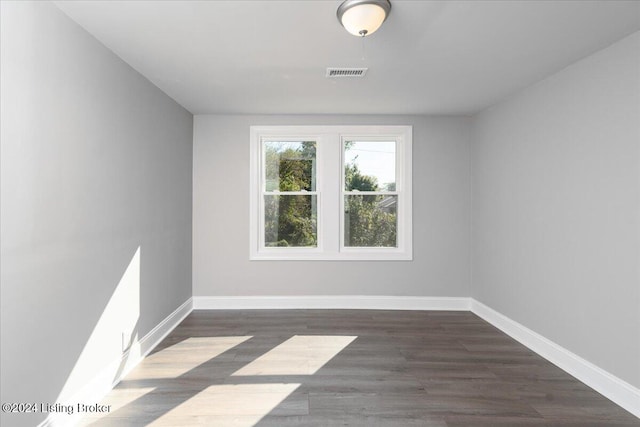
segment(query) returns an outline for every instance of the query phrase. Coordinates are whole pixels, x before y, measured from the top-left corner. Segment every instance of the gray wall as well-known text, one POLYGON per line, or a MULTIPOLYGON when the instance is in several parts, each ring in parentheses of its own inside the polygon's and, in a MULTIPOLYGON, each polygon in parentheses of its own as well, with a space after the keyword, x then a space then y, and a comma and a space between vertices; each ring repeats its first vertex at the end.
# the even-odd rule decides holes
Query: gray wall
POLYGON ((637 33, 579 62, 475 117, 473 153, 473 297, 637 387, 640 382, 640 34, 637 33))
MULTIPOLYGON (((191 273, 194 295, 397 295, 474 297, 634 385, 640 386, 640 93, 640 35, 634 35, 574 65, 473 118, 405 116, 197 116, 192 128, 192 116, 96 41, 48 2, 1 2, 1 239, 2 402, 56 402, 61 392, 71 393, 121 353, 119 327, 113 316, 134 315, 133 332, 141 338, 191 295, 191 273), (248 260, 249 126, 278 124, 408 124, 414 126, 414 260, 410 262, 274 262, 248 260), (135 313, 122 312, 114 297, 123 285, 133 285, 137 293, 135 313), (283 281, 282 268, 299 281, 283 281), (193 266, 191 234, 193 205, 193 266)), ((44 418, 41 414, 13 417, 3 413, 2 425, 34 425, 44 418)))
POLYGON ((470 296, 470 173, 469 118, 430 118, 410 116, 195 116, 194 133, 193 284, 194 296, 255 295, 382 295, 449 296, 470 296), (413 202, 414 260, 410 262, 249 261, 249 125, 278 125, 350 124, 413 125, 413 202))
MULTIPOLYGON (((192 115, 114 55, 49 2, 2 2, 1 7, 1 312, 1 402, 55 402, 74 371, 77 385, 88 381, 108 362, 121 355, 121 332, 108 324, 133 313, 119 312, 111 297, 139 248, 139 274, 134 268, 128 278, 137 287, 139 307, 135 307, 133 330, 140 338, 191 296, 191 213, 192 115), (93 336, 100 348, 88 348, 89 337, 95 329, 105 336, 93 336), (111 300, 110 319, 102 314, 111 300), (95 328, 102 315, 102 328, 95 328)), ((2 426, 35 425, 44 418, 43 414, 13 416, 2 413, 2 426)))

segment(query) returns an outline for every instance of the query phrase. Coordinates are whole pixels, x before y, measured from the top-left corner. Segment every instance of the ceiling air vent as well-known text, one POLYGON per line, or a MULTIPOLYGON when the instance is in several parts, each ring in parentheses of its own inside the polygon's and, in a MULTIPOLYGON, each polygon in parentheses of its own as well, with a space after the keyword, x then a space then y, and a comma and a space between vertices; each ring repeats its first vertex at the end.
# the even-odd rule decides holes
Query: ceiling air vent
POLYGON ((334 78, 343 77, 364 77, 368 69, 369 68, 327 68, 326 73, 326 77, 334 78))

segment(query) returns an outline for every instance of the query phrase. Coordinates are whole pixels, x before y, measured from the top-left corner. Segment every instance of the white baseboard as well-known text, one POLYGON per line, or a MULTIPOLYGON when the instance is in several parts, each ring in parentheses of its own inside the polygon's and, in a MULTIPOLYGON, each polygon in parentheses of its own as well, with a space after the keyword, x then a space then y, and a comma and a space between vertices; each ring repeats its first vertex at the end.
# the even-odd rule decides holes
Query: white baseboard
MULTIPOLYGON (((123 353, 122 357, 115 360, 102 370, 79 391, 70 398, 58 403, 65 405, 73 405, 74 407, 80 403, 94 404, 100 402, 112 389, 124 377, 139 363, 193 310, 193 302, 190 298, 175 310, 143 337, 132 344, 128 350, 123 353)), ((37 427, 66 427, 75 425, 84 414, 75 413, 71 415, 63 413, 52 413, 37 427)))
POLYGON ((430 297, 408 296, 372 296, 334 295, 330 296, 214 296, 193 296, 193 310, 246 309, 362 309, 385 310, 437 310, 470 311, 471 298, 461 297, 430 297))
POLYGON ((635 387, 555 343, 474 299, 471 299, 471 311, 475 314, 513 338, 533 351, 584 383, 623 408, 640 418, 640 389, 635 387))
POLYGON ((193 310, 248 309, 369 309, 392 310, 442 310, 471 311, 519 342, 633 414, 640 418, 640 390, 597 366, 544 337, 472 298, 458 297, 365 296, 348 296, 245 296, 193 297, 193 310))
MULTIPOLYGON (((129 349, 121 359, 116 360, 101 372, 68 402, 82 402, 93 403, 98 402, 188 315, 193 310, 250 309, 362 309, 385 310, 437 310, 470 311, 502 331, 625 409, 640 418, 640 390, 546 338, 474 299, 463 297, 360 296, 231 296, 209 297, 200 296, 189 299, 129 349), (114 371, 118 373, 114 382, 114 371)), ((77 417, 57 413, 53 413, 37 427, 54 427, 69 426, 79 421, 77 417)))

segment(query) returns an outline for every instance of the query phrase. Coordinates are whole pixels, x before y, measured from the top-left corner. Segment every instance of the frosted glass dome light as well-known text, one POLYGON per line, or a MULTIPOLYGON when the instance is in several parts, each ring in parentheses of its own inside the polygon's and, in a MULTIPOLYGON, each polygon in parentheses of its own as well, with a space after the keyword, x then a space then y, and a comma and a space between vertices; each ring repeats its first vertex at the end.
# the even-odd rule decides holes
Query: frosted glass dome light
POLYGON ((382 24, 388 16, 391 9, 391 4, 389 0, 345 0, 339 7, 337 11, 338 19, 347 31, 353 35, 363 37, 374 33, 382 24))

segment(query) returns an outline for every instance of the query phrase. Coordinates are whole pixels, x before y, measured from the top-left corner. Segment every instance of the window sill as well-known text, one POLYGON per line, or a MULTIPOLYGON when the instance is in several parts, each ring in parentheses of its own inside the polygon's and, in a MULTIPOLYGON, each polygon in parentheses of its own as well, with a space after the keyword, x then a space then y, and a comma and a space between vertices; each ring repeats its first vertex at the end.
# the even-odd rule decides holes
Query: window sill
POLYGON ((250 261, 412 261, 413 257, 411 253, 398 251, 392 252, 373 251, 369 252, 352 252, 330 253, 297 253, 293 254, 269 253, 254 253, 250 255, 250 261))

